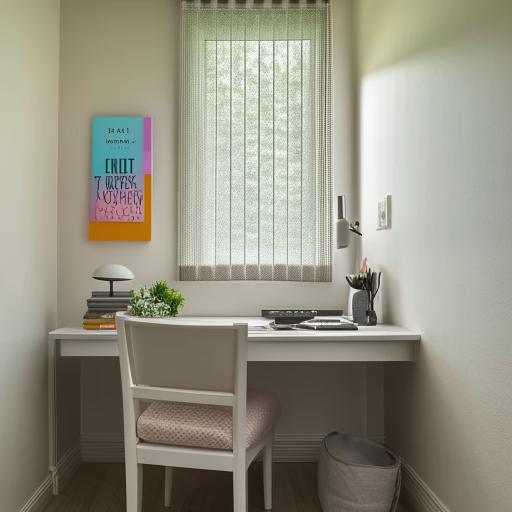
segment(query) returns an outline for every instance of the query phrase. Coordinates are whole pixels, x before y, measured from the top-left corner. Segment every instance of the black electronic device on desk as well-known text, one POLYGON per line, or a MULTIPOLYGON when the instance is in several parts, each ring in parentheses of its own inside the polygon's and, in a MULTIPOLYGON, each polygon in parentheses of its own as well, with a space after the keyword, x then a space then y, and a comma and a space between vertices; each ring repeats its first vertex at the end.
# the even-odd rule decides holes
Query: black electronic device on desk
POLYGON ((263 317, 273 320, 271 327, 276 330, 304 329, 315 330, 358 330, 357 325, 347 318, 342 318, 343 310, 328 310, 303 308, 295 309, 264 309, 261 313, 263 317))
POLYGON ((275 325, 295 325, 307 320, 311 320, 316 317, 320 316, 324 317, 335 316, 343 316, 343 310, 329 310, 302 308, 290 308, 288 309, 262 309, 261 316, 265 318, 274 320, 275 325))

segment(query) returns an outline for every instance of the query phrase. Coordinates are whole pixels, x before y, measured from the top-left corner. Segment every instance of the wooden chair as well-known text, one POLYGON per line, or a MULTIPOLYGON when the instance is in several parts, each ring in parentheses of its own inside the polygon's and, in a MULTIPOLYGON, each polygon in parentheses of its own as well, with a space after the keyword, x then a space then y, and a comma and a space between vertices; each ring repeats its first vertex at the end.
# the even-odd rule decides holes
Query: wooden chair
POLYGON ((247 325, 200 325, 183 320, 161 319, 140 319, 121 313, 116 317, 122 384, 124 419, 127 512, 141 512, 142 500, 142 464, 165 465, 165 506, 170 506, 171 496, 172 467, 193 468, 233 472, 234 512, 247 511, 247 468, 263 449, 264 505, 266 510, 272 509, 272 448, 274 425, 277 414, 277 404, 271 394, 265 392, 247 393, 247 325), (144 411, 143 404, 149 400, 150 404, 144 411))

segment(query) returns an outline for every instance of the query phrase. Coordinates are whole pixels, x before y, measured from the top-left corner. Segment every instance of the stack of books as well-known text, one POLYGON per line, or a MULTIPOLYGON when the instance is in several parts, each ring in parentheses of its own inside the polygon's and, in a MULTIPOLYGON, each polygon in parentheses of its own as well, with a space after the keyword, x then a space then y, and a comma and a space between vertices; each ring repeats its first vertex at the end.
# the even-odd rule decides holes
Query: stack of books
POLYGON ((83 318, 83 328, 89 330, 113 330, 116 328, 115 323, 115 316, 118 311, 127 311, 131 297, 130 291, 116 291, 112 297, 109 292, 97 291, 93 291, 91 298, 87 299, 87 305, 88 309, 83 318))

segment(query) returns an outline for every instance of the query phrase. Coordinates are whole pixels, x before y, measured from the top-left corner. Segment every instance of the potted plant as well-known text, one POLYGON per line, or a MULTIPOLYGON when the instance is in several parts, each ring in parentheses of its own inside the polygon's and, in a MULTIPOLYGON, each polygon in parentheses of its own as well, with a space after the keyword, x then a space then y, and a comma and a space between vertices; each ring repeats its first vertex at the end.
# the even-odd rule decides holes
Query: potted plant
POLYGON ((170 287, 167 282, 162 280, 156 282, 149 287, 142 287, 138 292, 134 290, 131 291, 131 299, 128 312, 132 316, 157 318, 162 317, 169 317, 176 316, 185 302, 184 297, 181 293, 170 287))
POLYGON ((363 290, 366 292, 368 301, 368 308, 366 312, 366 325, 373 326, 377 324, 377 315, 374 309, 374 301, 380 287, 381 277, 381 272, 373 272, 368 265, 367 258, 365 258, 361 263, 359 273, 347 276, 346 279, 349 285, 353 288, 359 290, 363 290))

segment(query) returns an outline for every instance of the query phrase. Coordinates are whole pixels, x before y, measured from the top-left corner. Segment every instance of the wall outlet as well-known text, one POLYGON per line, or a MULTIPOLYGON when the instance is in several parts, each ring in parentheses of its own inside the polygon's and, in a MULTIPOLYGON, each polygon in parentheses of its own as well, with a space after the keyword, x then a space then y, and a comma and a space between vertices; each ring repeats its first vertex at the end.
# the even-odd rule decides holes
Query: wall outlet
POLYGON ((378 201, 377 206, 377 230, 387 229, 391 229, 391 195, 387 194, 383 199, 378 201))

